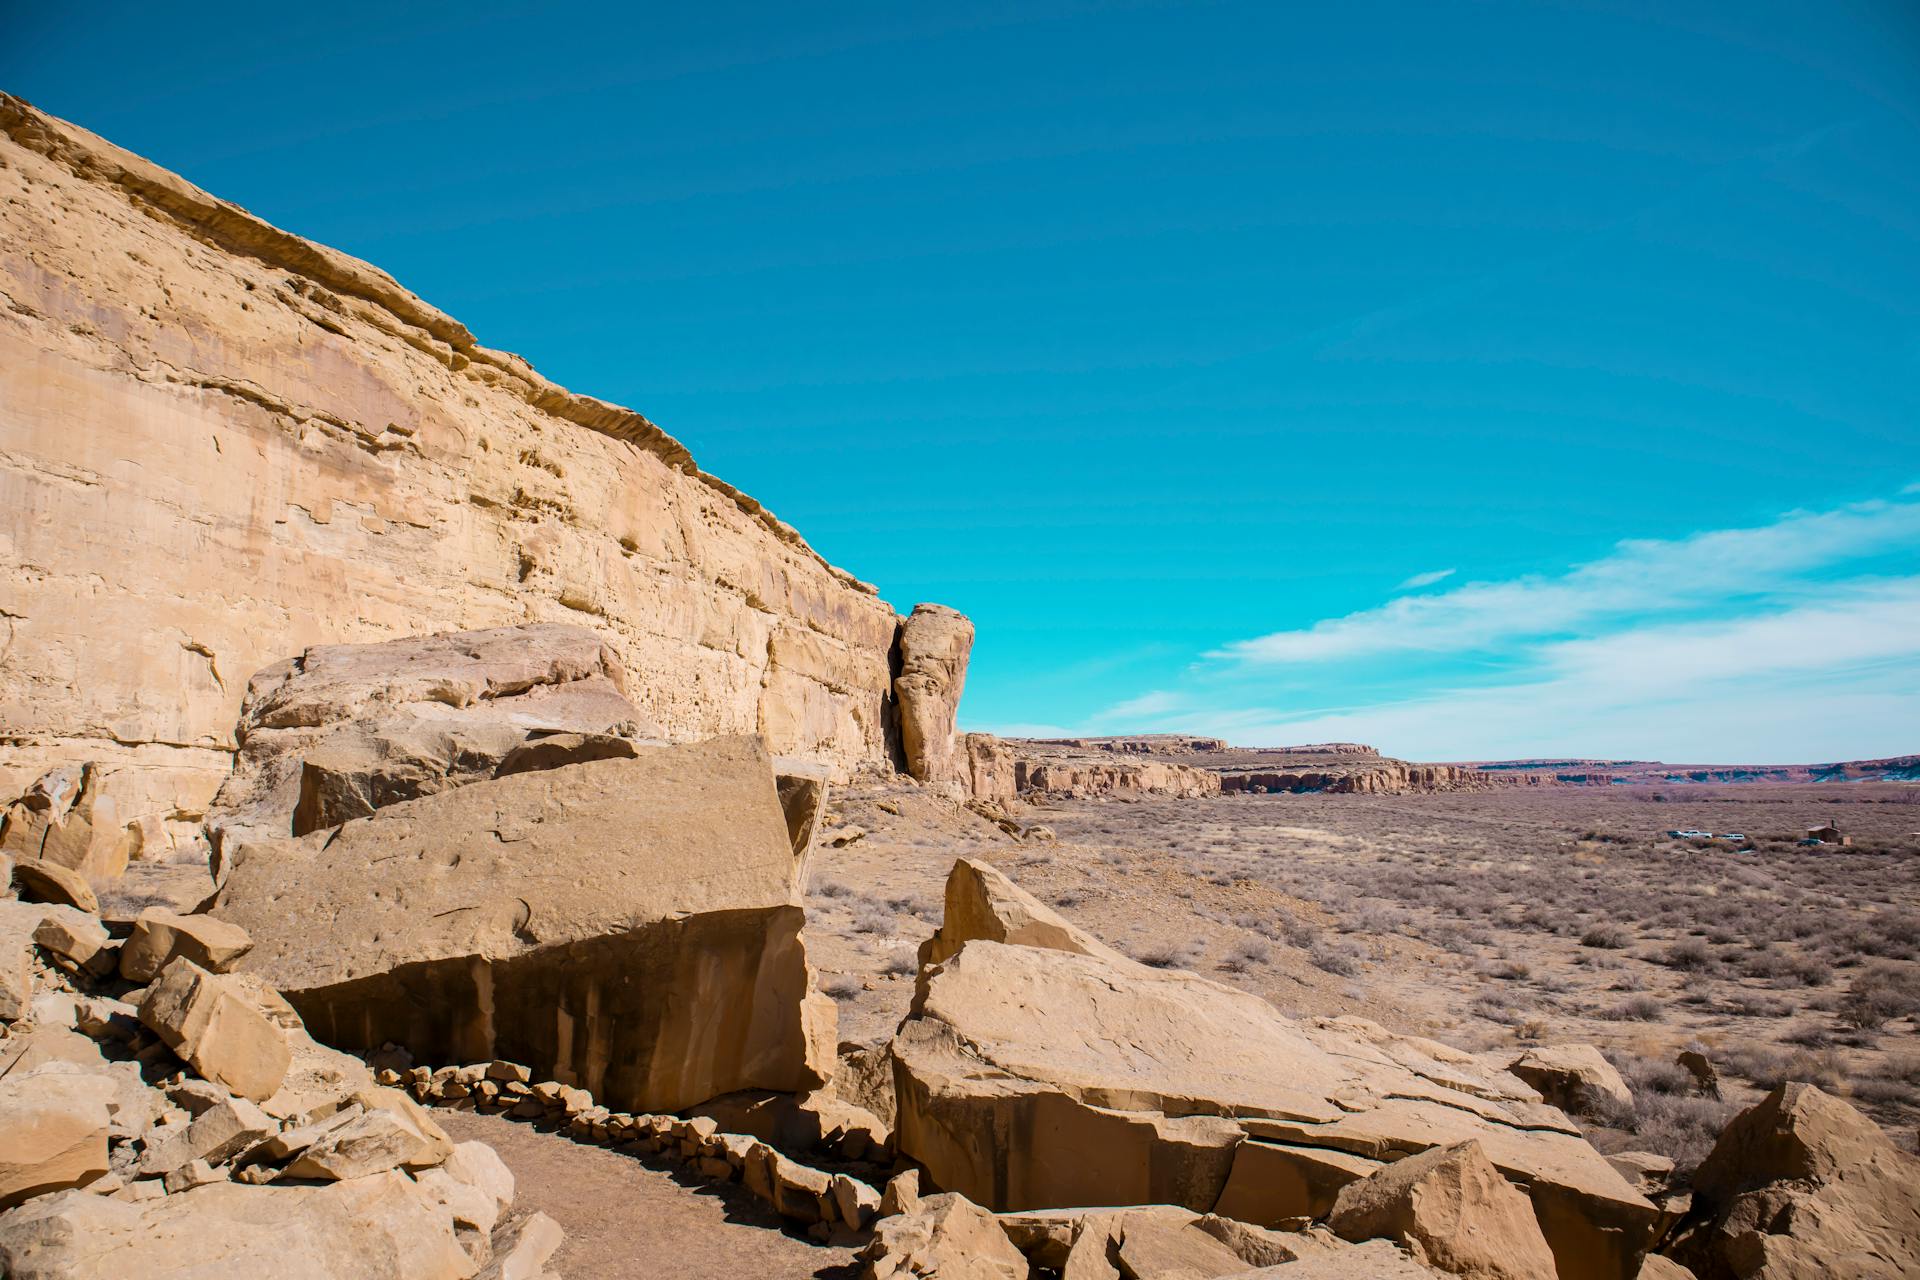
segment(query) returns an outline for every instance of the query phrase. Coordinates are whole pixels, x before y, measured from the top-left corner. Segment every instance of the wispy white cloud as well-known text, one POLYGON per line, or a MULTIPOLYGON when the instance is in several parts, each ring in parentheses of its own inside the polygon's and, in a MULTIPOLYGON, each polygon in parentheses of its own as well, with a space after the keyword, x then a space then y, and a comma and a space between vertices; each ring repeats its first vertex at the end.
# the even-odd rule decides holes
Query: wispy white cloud
POLYGON ((1153 720, 1187 710, 1192 704, 1188 696, 1165 690, 1154 690, 1114 704, 1094 714, 1089 720, 1095 724, 1117 721, 1130 721, 1153 720))
POLYGON ((1442 592, 1397 598, 1372 609, 1230 644, 1206 656, 1248 664, 1321 663, 1396 652, 1459 653, 1500 648, 1531 639, 1577 634, 1603 624, 1624 625, 1649 616, 1674 615, 1796 588, 1807 575, 1891 550, 1920 548, 1920 501, 1869 501, 1825 511, 1796 511, 1763 526, 1705 531, 1680 540, 1623 540, 1609 555, 1556 576, 1538 575, 1505 581, 1471 582, 1442 592))
POLYGON ((1397 590, 1411 590, 1433 585, 1456 574, 1455 567, 1415 574, 1398 584, 1397 590))
POLYGON ((1536 665, 1525 678, 1494 686, 1449 688, 1376 705, 1261 717, 1236 710, 1195 717, 1194 732, 1223 732, 1247 743, 1270 744, 1333 739, 1372 741, 1390 752, 1431 760, 1565 755, 1657 758, 1686 762, 1773 763, 1903 754, 1920 747, 1920 576, 1838 585, 1816 601, 1739 619, 1632 627, 1608 636, 1548 643, 1530 651, 1536 665))

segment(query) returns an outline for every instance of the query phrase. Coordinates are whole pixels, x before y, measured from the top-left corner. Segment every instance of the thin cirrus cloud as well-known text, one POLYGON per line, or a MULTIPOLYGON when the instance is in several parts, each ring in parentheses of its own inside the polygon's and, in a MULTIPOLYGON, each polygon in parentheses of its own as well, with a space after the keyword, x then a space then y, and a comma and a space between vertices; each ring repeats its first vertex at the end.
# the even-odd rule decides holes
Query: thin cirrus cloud
POLYGON ((1457 760, 1569 755, 1649 758, 1701 762, 1776 762, 1903 754, 1920 748, 1912 727, 1920 724, 1920 502, 1918 485, 1892 499, 1786 514, 1765 525, 1701 532, 1681 539, 1622 541, 1609 555, 1558 574, 1470 583, 1221 647, 1172 684, 1113 704, 1088 720, 1107 732, 1169 729, 1222 735, 1251 746, 1354 739, 1417 758, 1457 760), (1311 706, 1285 705, 1304 676, 1320 694, 1311 706), (1365 682, 1347 676, 1371 665, 1365 682))
POLYGON ((1455 574, 1457 570, 1453 568, 1443 569, 1415 574, 1401 582, 1396 589, 1402 591, 1422 588, 1436 584, 1455 574))
POLYGON ((1379 704, 1288 715, 1230 715, 1232 737, 1261 744, 1330 740, 1375 741, 1394 753, 1427 759, 1482 759, 1548 756, 1646 758, 1698 763, 1787 763, 1904 754, 1916 750, 1912 727, 1920 724, 1920 575, 1846 587, 1817 602, 1748 618, 1629 629, 1613 636, 1548 644, 1534 653, 1540 668, 1525 680, 1479 688, 1445 688, 1379 704))
POLYGON ((1397 598, 1373 609, 1232 643, 1205 655, 1211 660, 1254 665, 1324 663, 1391 653, 1455 653, 1502 648, 1527 639, 1579 633, 1622 620, 1697 610, 1792 589, 1807 576, 1874 555, 1920 547, 1920 501, 1874 500, 1823 511, 1796 511, 1763 526, 1705 531, 1678 540, 1630 540, 1619 543, 1609 555, 1556 576, 1538 575, 1505 581, 1471 582, 1441 592, 1397 598))

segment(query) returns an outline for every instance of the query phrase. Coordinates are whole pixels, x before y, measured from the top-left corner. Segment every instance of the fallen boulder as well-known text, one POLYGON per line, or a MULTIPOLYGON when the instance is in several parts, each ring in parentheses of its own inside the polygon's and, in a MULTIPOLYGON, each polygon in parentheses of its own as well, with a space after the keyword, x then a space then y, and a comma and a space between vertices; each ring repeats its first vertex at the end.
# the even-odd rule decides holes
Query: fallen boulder
POLYGON ((221 1084, 239 1096, 256 1101, 268 1100, 280 1089, 292 1063, 292 1052, 282 1031, 224 976, 211 974, 185 958, 173 960, 147 992, 140 1006, 140 1020, 204 1078, 221 1084))
POLYGON ((1535 1088, 1547 1102, 1577 1116, 1600 1116, 1610 1112, 1631 1112, 1635 1099, 1620 1074, 1595 1046, 1586 1043, 1535 1047, 1526 1050, 1507 1065, 1509 1071, 1535 1088))
POLYGON ((1407 1247, 1416 1260, 1466 1280, 1536 1280, 1556 1274, 1556 1265, 1527 1197, 1493 1167, 1475 1140, 1406 1157, 1341 1190, 1329 1221, 1332 1230, 1346 1240, 1391 1239, 1407 1247))
MULTIPOLYGON (((315 646, 255 674, 249 682, 236 732, 241 748, 232 773, 206 815, 223 860, 235 844, 315 831, 472 780, 490 777, 512 756, 515 772, 543 766, 538 758, 514 754, 549 734, 595 735, 604 738, 654 736, 653 728, 625 696, 623 671, 611 649, 592 631, 561 624, 530 625, 409 637, 381 643, 315 646)), ((604 744, 589 750, 548 748, 546 768, 621 748, 604 744)))
POLYGON ((199 1159, 214 1165, 224 1163, 248 1147, 273 1137, 279 1130, 279 1125, 261 1109, 243 1098, 230 1098, 202 1111, 183 1130, 165 1141, 149 1144, 137 1166, 141 1176, 164 1176, 199 1159))
POLYGON ((1017 887, 1004 873, 982 860, 963 858, 957 860, 946 881, 943 925, 919 948, 918 961, 922 969, 946 961, 968 941, 981 940, 1069 952, 1123 962, 1123 957, 1017 887))
POLYGON ((1294 1022, 1261 999, 1190 974, 1157 970, 1122 959, 973 939, 922 976, 923 987, 894 1039, 897 1150, 924 1167, 935 1184, 996 1210, 1079 1205, 1175 1204, 1199 1212, 1221 1209, 1264 1226, 1324 1213, 1341 1187, 1398 1158, 1474 1139, 1504 1176, 1526 1190, 1564 1280, 1629 1277, 1657 1222, 1657 1210, 1525 1084, 1458 1051, 1349 1018, 1294 1022))
POLYGON ((248 930, 258 941, 239 966, 281 990, 315 1036, 333 1045, 369 1050, 391 1041, 438 1062, 509 1059, 624 1110, 666 1112, 740 1089, 809 1090, 825 1083, 834 1065, 832 1000, 812 991, 792 849, 769 759, 756 739, 718 740, 478 782, 393 806, 329 832, 253 846, 231 873, 211 912, 248 930))
POLYGON ((15 866, 13 876, 21 898, 26 901, 68 906, 87 914, 98 915, 101 907, 95 892, 83 873, 54 862, 44 861, 22 861, 15 866))
POLYGON ((1920 1159, 1899 1150, 1878 1126, 1843 1101, 1809 1084, 1787 1083, 1731 1121, 1693 1177, 1693 1215, 1681 1228, 1677 1242, 1665 1250, 1706 1280, 1799 1280, 1843 1276, 1856 1280, 1888 1280, 1920 1274, 1920 1159))
POLYGON ((111 880, 121 875, 141 841, 141 832, 121 816, 116 797, 103 786, 104 772, 94 764, 60 766, 46 772, 0 814, 0 852, 26 863, 43 861, 78 872, 89 880, 111 880))
POLYGON ((858 1255, 867 1265, 866 1276, 873 1280, 889 1280, 893 1277, 935 1277, 939 1280, 1028 1280, 1027 1258, 1015 1247, 994 1215, 956 1193, 924 1197, 914 1211, 879 1220, 872 1239, 858 1255))
POLYGON ((149 982, 174 958, 183 957, 209 972, 225 973, 252 947, 252 940, 243 928, 205 915, 181 915, 162 907, 149 907, 137 915, 130 934, 119 953, 119 970, 122 977, 137 983, 149 982))

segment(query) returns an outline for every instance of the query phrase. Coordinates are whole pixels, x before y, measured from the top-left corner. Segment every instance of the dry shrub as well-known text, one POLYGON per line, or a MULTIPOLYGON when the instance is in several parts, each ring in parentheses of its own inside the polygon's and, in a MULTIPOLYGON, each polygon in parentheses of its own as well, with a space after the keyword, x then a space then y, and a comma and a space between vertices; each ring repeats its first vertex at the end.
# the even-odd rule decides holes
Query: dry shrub
POLYGON ((1188 967, 1206 948, 1203 940, 1196 938, 1182 944, 1168 943, 1152 943, 1141 945, 1133 951, 1133 958, 1144 964, 1154 967, 1171 969, 1188 967))
POLYGON ((1613 1021, 1663 1021, 1665 1011, 1663 1002, 1651 995, 1641 994, 1633 996, 1618 1004, 1600 1012, 1599 1017, 1613 1021))
POLYGON ((1651 1093, 1636 1098, 1633 1131, 1646 1148, 1675 1160, 1677 1175, 1688 1176, 1705 1158, 1737 1109, 1735 1105, 1721 1100, 1689 1094, 1651 1093))
POLYGON ((863 898, 854 904, 852 912, 852 927, 855 932, 872 934, 890 932, 894 923, 894 913, 880 902, 863 898))
POLYGON ((1846 1025, 1865 1031, 1877 1031, 1891 1020, 1920 1012, 1920 993, 1914 977, 1900 966, 1886 961, 1875 961, 1855 973, 1849 982, 1847 993, 1840 1003, 1838 1015, 1846 1025))
POLYGON ((1664 963, 1673 968, 1688 971, 1702 971, 1714 966, 1714 954, 1705 939, 1690 937, 1672 943, 1665 951, 1664 963))
POLYGON ((1357 976, 1362 970, 1360 950, 1349 943, 1333 944, 1316 940, 1308 949, 1309 962, 1326 972, 1348 977, 1357 976))
POLYGON ((1581 936, 1581 945, 1587 947, 1614 950, 1623 949, 1629 945, 1630 935, 1622 926, 1612 923, 1603 923, 1589 927, 1581 936))

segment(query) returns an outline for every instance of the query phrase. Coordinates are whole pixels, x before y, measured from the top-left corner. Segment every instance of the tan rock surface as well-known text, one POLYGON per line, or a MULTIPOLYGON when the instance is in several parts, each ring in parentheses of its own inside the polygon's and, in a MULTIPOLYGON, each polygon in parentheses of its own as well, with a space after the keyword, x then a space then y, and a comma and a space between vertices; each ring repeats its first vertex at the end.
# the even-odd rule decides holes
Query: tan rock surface
POLYGON ((1620 1074, 1595 1046, 1586 1043, 1531 1047, 1508 1064, 1508 1070, 1538 1090, 1546 1101, 1573 1114, 1592 1115, 1633 1109, 1634 1097, 1620 1074))
MULTIPOLYGON (((369 815, 379 808, 491 776, 538 734, 656 734, 624 692, 625 676, 613 651, 600 636, 584 627, 549 623, 417 636, 377 643, 321 645, 266 667, 249 680, 236 732, 241 745, 233 776, 221 786, 207 817, 220 840, 298 835, 369 815)), ((527 771, 540 761, 522 757, 509 772, 527 771)))
POLYGON ((253 945, 250 936, 239 926, 208 916, 184 916, 158 906, 141 912, 119 954, 119 971, 124 978, 134 982, 149 982, 175 957, 183 957, 212 973, 228 972, 253 945))
MULTIPOLYGON (((1249 1137, 1273 1147, 1262 1155, 1284 1162, 1289 1148, 1314 1147, 1373 1162, 1477 1138, 1501 1173, 1528 1188, 1565 1279, 1626 1275, 1654 1225, 1655 1209, 1526 1086, 1460 1053, 1352 1020, 1294 1023, 1262 1000, 1194 976, 1063 952, 974 941, 934 972, 895 1039, 898 1150, 924 1165, 935 1183, 997 1209, 1080 1204, 1170 1203, 1210 1211, 1227 1187, 1239 1146, 1249 1137)), ((1315 1206, 1309 1178, 1237 1186, 1235 1208, 1260 1223, 1309 1214, 1315 1206)))
POLYGON ((881 1219, 876 1225, 873 1239, 859 1256, 868 1264, 864 1274, 874 1280, 889 1280, 893 1277, 935 1277, 939 1280, 1026 1280, 1028 1269, 1025 1257, 1012 1243, 995 1216, 957 1193, 925 1197, 912 1212, 881 1219))
POLYGON ((140 1007, 140 1019, 203 1078, 220 1084, 242 1097, 256 1101, 269 1100, 282 1086, 293 1060, 286 1036, 228 976, 209 973, 183 958, 174 959, 148 989, 140 1007))
POLYGON ((900 670, 893 683, 898 710, 900 740, 907 773, 924 782, 957 782, 960 776, 956 716, 964 685, 974 633, 972 623, 961 613, 941 605, 919 604, 901 625, 899 641, 900 670))
POLYGON ((109 1103, 115 1093, 113 1085, 99 1075, 50 1069, 37 1071, 25 1068, 0 1080, 0 1209, 9 1208, 29 1198, 65 1188, 83 1186, 106 1173, 108 1167, 109 1103))
POLYGON ((242 925, 259 940, 241 966, 284 992, 315 1035, 329 1043, 370 1049, 391 1040, 434 1062, 509 1059, 626 1110, 672 1111, 733 1090, 814 1088, 831 1074, 834 1042, 832 1001, 812 991, 796 896, 794 856, 767 753, 752 739, 725 739, 486 781, 390 807, 333 831, 251 848, 221 892, 213 914, 242 925))
POLYGON ((1556 1274, 1555 1259, 1540 1231, 1529 1199, 1494 1168, 1477 1142, 1471 1141, 1406 1157, 1341 1190, 1329 1222, 1332 1230, 1347 1240, 1392 1239, 1407 1246, 1415 1258, 1443 1272, 1473 1280, 1539 1280, 1556 1274))
POLYGON ((203 808, 228 770, 244 674, 310 646, 543 620, 587 625, 618 652, 643 713, 676 740, 759 731, 776 751, 849 766, 885 760, 895 612, 751 498, 697 468, 685 449, 640 415, 554 386, 517 357, 480 346, 466 329, 371 266, 279 230, 87 132, 6 96, 0 107, 0 238, 34 249, 0 258, 0 508, 27 515, 7 526, 4 637, 13 678, 0 685, 0 795, 17 794, 49 767, 86 762, 147 778, 118 821, 169 823, 203 808))
POLYGON ((1800 1280, 1844 1276, 1861 1280, 1888 1280, 1920 1274, 1920 1159, 1898 1149, 1880 1128, 1842 1101, 1808 1084, 1788 1083, 1731 1121, 1693 1178, 1695 1212, 1702 1216, 1682 1245, 1669 1250, 1704 1280, 1800 1280))
POLYGON ((105 783, 110 772, 91 763, 52 769, 38 779, 0 815, 0 852, 22 861, 48 861, 74 870, 93 880, 117 879, 142 841, 141 833, 119 816, 121 796, 114 795, 105 783))
POLYGON ((963 858, 956 861, 945 886, 943 924, 920 948, 918 962, 922 968, 946 961, 968 941, 981 940, 1064 951, 1122 962, 1126 959, 1025 892, 1001 871, 983 860, 963 858))
POLYGON ((192 1259, 194 1280, 362 1280, 467 1280, 476 1269, 455 1238, 453 1224, 427 1191, 402 1174, 393 1172, 321 1187, 251 1186, 224 1181, 137 1204, 76 1191, 44 1197, 0 1216, 0 1263, 14 1280, 157 1280, 180 1276, 182 1259, 192 1259))
POLYGON ((1093 797, 1162 795, 1185 798, 1219 795, 1221 791, 1220 775, 1210 770, 1166 760, 1022 740, 1002 740, 989 734, 966 734, 962 746, 962 772, 973 797, 1004 802, 1031 793, 1084 798, 1093 797))

